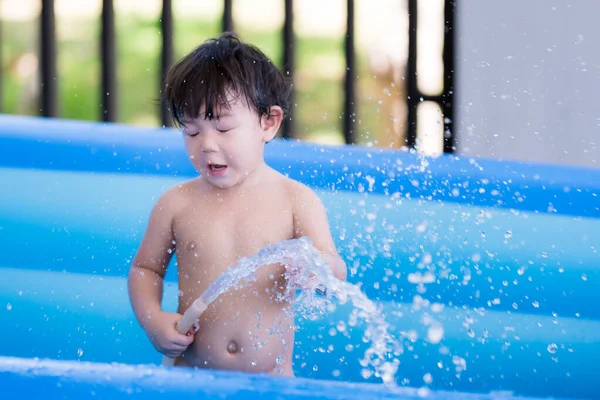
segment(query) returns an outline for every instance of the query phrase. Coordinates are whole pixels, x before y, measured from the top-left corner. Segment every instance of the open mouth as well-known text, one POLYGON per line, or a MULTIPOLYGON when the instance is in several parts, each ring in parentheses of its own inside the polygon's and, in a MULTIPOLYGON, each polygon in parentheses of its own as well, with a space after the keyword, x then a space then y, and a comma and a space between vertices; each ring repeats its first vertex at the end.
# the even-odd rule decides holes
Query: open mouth
POLYGON ((224 174, 227 168, 227 165, 211 163, 209 164, 208 165, 208 172, 210 175, 217 176, 224 174))
POLYGON ((226 165, 216 164, 209 164, 208 166, 211 171, 219 171, 223 170, 228 167, 226 165))

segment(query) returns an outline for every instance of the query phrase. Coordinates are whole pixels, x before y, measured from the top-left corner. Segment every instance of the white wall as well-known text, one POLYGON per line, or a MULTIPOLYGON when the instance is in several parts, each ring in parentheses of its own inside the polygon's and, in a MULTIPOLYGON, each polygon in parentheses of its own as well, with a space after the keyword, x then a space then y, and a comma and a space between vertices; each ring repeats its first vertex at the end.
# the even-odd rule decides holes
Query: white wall
POLYGON ((600 0, 460 0, 457 7, 456 122, 458 153, 491 157, 600 167, 600 0))

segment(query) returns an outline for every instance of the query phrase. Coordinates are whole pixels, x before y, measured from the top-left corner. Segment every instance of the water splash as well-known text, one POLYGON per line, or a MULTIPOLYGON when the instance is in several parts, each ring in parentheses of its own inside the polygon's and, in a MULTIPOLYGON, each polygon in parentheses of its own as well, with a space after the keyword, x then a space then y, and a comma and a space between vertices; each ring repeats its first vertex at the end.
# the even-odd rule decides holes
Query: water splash
POLYGON ((210 304, 221 294, 233 288, 237 289, 246 284, 256 280, 255 273, 261 266, 278 263, 286 266, 286 274, 289 284, 282 297, 289 296, 294 292, 301 290, 294 300, 294 310, 303 317, 314 320, 335 309, 333 301, 335 298, 339 304, 351 303, 353 307, 348 325, 355 326, 361 319, 366 325, 363 341, 372 343, 370 347, 365 350, 363 358, 358 361, 363 368, 363 373, 380 377, 385 383, 394 384, 399 362, 397 358, 402 352, 402 346, 389 332, 389 326, 376 304, 362 293, 358 286, 339 280, 334 276, 327 260, 314 248, 310 239, 304 238, 294 239, 267 246, 252 256, 239 259, 236 266, 225 271, 200 297, 205 304, 210 304))

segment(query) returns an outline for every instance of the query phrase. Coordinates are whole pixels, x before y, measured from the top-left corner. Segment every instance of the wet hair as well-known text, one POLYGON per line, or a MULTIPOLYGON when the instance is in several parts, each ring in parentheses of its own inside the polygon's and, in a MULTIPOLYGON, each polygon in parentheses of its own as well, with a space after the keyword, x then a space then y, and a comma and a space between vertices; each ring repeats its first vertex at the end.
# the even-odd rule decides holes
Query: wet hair
POLYGON ((183 125, 182 118, 198 118, 201 106, 205 107, 205 119, 219 118, 219 109, 229 109, 231 106, 228 100, 228 94, 232 93, 236 96, 244 96, 248 106, 254 109, 260 118, 264 115, 270 116, 270 107, 275 106, 281 107, 285 116, 289 108, 289 97, 291 85, 282 73, 262 51, 253 45, 244 42, 234 33, 226 32, 217 37, 207 40, 171 67, 166 73, 163 101, 167 105, 175 123, 179 126, 183 125))

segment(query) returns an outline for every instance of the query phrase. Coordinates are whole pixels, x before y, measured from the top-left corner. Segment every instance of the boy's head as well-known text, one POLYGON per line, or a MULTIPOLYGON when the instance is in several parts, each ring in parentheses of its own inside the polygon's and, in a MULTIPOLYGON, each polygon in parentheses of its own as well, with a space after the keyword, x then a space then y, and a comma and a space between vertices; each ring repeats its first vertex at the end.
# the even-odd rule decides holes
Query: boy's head
POLYGON ((219 37, 208 40, 172 67, 166 76, 164 99, 170 107, 173 118, 182 130, 187 153, 196 170, 211 184, 220 188, 228 188, 243 182, 264 164, 264 144, 274 138, 287 109, 290 85, 286 83, 282 74, 264 54, 255 47, 244 43, 234 34, 226 33, 219 37))
POLYGON ((271 107, 279 106, 285 115, 289 108, 288 100, 292 84, 287 82, 282 73, 262 51, 253 45, 245 43, 234 33, 224 33, 218 37, 207 40, 173 66, 167 73, 163 100, 166 102, 176 123, 181 126, 183 120, 197 119, 202 108, 203 117, 209 120, 218 119, 220 110, 230 109, 231 98, 241 96, 250 108, 259 118, 271 115, 271 107))

